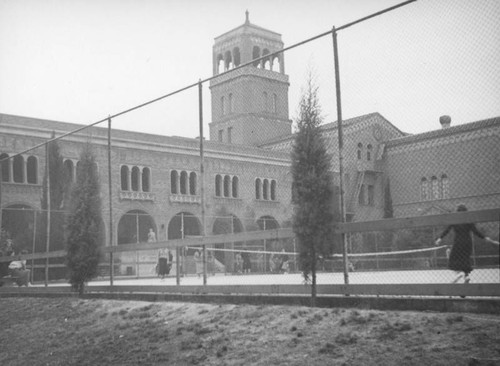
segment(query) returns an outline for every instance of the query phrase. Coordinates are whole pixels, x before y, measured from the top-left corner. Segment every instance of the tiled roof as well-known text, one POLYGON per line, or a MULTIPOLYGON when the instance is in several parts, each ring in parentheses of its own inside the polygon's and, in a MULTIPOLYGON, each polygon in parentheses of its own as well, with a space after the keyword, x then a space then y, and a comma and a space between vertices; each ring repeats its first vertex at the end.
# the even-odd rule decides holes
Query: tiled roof
POLYGON ((500 127, 500 117, 495 117, 493 118, 487 119, 469 123, 459 125, 432 131, 401 137, 390 140, 386 142, 386 147, 390 147, 399 145, 404 144, 408 144, 420 141, 425 140, 443 137, 475 130, 489 127, 496 126, 500 127))
MULTIPOLYGON (((367 114, 343 120, 342 126, 344 128, 363 122, 367 121, 374 118, 381 120, 389 124, 403 135, 406 135, 406 133, 402 132, 378 112, 376 112, 367 114)), ((265 142, 260 145, 261 147, 265 147, 282 143, 293 140, 295 134, 291 134, 293 135, 284 136, 273 139, 265 142)), ((326 132, 338 129, 338 125, 337 120, 320 126, 321 129, 326 132)))
MULTIPOLYGON (((85 127, 85 125, 20 116, 5 114, 0 114, 0 127, 3 125, 9 125, 23 128, 46 133, 56 131, 56 137, 85 127)), ((199 139, 174 136, 166 136, 116 129, 112 127, 112 138, 118 140, 138 142, 144 142, 145 145, 162 145, 177 146, 182 148, 199 149, 199 139)), ((240 155, 249 155, 257 157, 271 157, 275 159, 289 159, 289 153, 268 150, 252 146, 221 143, 216 141, 204 140, 204 149, 208 151, 240 155)), ((108 134, 107 123, 103 122, 101 127, 94 126, 90 128, 93 138, 107 139, 108 134)), ((82 131, 78 134, 86 134, 86 132, 82 131)))

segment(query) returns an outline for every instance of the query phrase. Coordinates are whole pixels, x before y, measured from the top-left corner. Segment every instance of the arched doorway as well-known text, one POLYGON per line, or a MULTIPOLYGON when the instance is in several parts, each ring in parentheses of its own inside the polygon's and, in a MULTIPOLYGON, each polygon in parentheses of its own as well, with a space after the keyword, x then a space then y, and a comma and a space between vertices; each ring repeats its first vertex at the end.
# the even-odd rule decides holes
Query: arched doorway
POLYGON ((118 244, 129 244, 134 243, 147 242, 149 229, 152 228, 156 234, 157 232, 157 228, 153 218, 147 213, 141 210, 131 210, 122 216, 118 224, 118 244))
POLYGON ((168 227, 168 240, 184 238, 190 236, 197 236, 201 235, 201 224, 198 218, 194 215, 188 212, 180 212, 173 217, 170 221, 168 227))
MULTIPOLYGON (((231 213, 227 215, 217 217, 213 225, 212 231, 213 235, 219 235, 243 232, 243 226, 239 218, 231 213)), ((234 252, 227 251, 219 251, 215 250, 214 254, 215 260, 219 262, 225 266, 226 271, 231 271, 233 267, 234 259, 234 252)), ((230 249, 241 248, 243 243, 239 242, 233 242, 229 243, 219 243, 214 245, 215 249, 230 249)))
POLYGON ((35 212, 33 208, 24 204, 14 204, 2 209, 2 228, 7 236, 12 240, 13 248, 17 254, 22 250, 27 250, 31 253, 33 250, 33 239, 35 224, 35 212))
MULTIPOLYGON (((278 221, 272 216, 266 215, 267 216, 262 216, 257 220, 257 224, 261 230, 272 230, 280 228, 278 221)), ((266 239, 262 241, 263 249, 264 251, 277 252, 284 248, 280 245, 279 241, 270 239, 266 239)), ((270 262, 271 256, 266 254, 263 259, 264 261, 262 267, 266 272, 270 270, 270 262)))
MULTIPOLYGON (((179 239, 186 238, 190 236, 200 236, 202 232, 200 220, 194 215, 188 212, 179 212, 170 221, 168 227, 168 240, 179 239)), ((189 273, 195 273, 196 271, 194 259, 191 257, 194 255, 195 249, 182 248, 179 252, 179 257, 175 252, 176 261, 179 260, 181 264, 179 271, 184 274, 189 273)))
MULTIPOLYGON (((156 234, 157 232, 157 227, 152 217, 147 212, 140 210, 131 210, 122 216, 118 224, 118 232, 117 241, 118 245, 124 244, 143 243, 147 243, 149 230, 151 227, 156 234)), ((156 250, 129 252, 122 253, 117 259, 120 264, 120 274, 129 275, 133 275, 137 277, 144 276, 151 276, 155 275, 155 269, 157 258, 157 254, 156 250)))

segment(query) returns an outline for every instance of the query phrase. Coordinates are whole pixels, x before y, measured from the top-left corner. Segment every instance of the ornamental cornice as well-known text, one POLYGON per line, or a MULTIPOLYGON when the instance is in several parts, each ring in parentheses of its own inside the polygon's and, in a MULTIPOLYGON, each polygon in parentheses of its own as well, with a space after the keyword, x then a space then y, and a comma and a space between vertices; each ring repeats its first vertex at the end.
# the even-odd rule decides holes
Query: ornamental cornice
POLYGON ((491 137, 495 137, 500 138, 500 130, 497 128, 485 128, 483 129, 478 129, 459 134, 456 134, 439 137, 401 144, 394 146, 386 146, 386 151, 388 155, 392 155, 400 153, 406 153, 412 151, 424 150, 426 149, 460 143, 477 139, 491 137))
POLYGON ((201 196, 197 195, 189 195, 175 194, 171 194, 169 197, 169 201, 172 203, 176 203, 195 204, 201 204, 201 196))
POLYGON ((121 191, 120 190, 119 195, 120 200, 124 200, 143 201, 155 201, 155 194, 150 192, 145 192, 125 191, 121 191))

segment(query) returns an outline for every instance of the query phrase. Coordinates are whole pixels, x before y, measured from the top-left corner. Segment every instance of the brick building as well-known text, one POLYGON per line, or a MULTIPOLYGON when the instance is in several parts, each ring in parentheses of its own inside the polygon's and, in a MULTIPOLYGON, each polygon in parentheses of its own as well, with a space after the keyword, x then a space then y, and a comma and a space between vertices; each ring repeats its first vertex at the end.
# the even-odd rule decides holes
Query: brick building
MULTIPOLYGON (((150 228, 154 230, 159 241, 192 235, 229 233, 290 226, 292 214, 291 197, 290 152, 293 140, 288 102, 288 77, 285 73, 284 53, 213 79, 211 85, 212 120, 210 124, 210 140, 204 142, 204 176, 200 169, 199 139, 170 137, 119 130, 113 130, 111 158, 114 245, 136 242, 145 242, 150 228), (203 231, 201 185, 202 176, 204 180, 205 225, 203 231)), ((450 126, 447 120, 441 129, 411 136, 404 133, 377 112, 344 121, 346 207, 348 219, 358 221, 383 218, 388 182, 395 216, 400 217, 448 211, 452 211, 458 202, 464 202, 473 209, 496 207, 500 206, 500 117, 458 126, 450 126)), ((28 229, 14 225, 18 214, 39 211, 45 163, 45 149, 39 148, 2 162, 2 225, 20 242, 33 235, 33 226, 28 229)), ((280 35, 250 23, 248 15, 244 24, 216 38, 213 48, 213 71, 215 75, 284 48, 280 35)), ((5 158, 47 141, 54 134, 58 136, 83 127, 75 124, 0 114, 0 157, 5 158)), ((80 150, 87 141, 91 141, 97 158, 102 187, 103 217, 109 218, 108 196, 107 129, 93 127, 60 140, 59 144, 67 172, 74 178, 80 150)), ((338 173, 337 122, 322 126, 332 157, 332 171, 338 173)), ((109 221, 104 219, 105 238, 109 237, 109 221)), ((227 263, 227 258, 220 254, 218 260, 227 263)))

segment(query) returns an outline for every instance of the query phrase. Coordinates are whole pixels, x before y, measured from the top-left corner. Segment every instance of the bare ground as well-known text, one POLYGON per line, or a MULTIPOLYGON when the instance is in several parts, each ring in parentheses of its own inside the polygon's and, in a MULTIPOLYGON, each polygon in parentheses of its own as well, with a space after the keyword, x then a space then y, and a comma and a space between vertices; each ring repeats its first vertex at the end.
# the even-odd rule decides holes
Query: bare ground
POLYGON ((0 365, 262 365, 500 365, 500 315, 408 312, 386 312, 371 310, 310 308, 304 307, 202 304, 188 303, 153 303, 137 301, 30 298, 0 298, 0 365))

